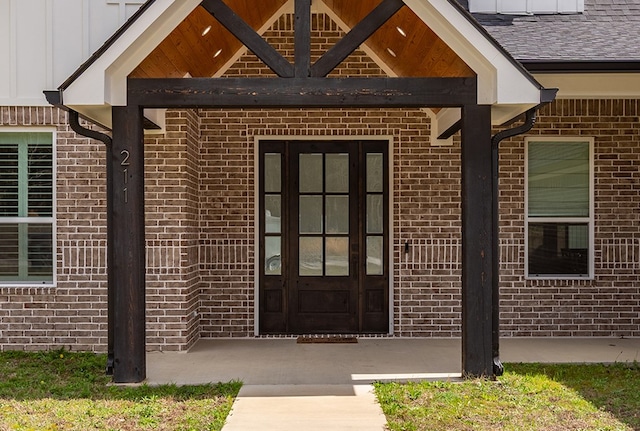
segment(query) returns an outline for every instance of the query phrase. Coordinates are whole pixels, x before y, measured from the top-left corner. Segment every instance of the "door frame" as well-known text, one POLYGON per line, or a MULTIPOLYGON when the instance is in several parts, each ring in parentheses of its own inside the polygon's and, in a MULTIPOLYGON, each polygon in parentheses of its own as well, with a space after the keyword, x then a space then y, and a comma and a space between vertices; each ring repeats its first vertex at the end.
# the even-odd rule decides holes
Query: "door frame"
POLYGON ((394 135, 361 135, 341 136, 321 135, 323 136, 254 135, 253 139, 254 161, 253 169, 254 185, 253 196, 254 208, 254 218, 253 222, 254 234, 254 242, 253 246, 254 256, 254 314, 254 336, 260 336, 259 324, 260 320, 260 281, 259 274, 261 263, 259 258, 260 231, 259 227, 260 213, 260 142, 264 140, 272 140, 319 141, 351 141, 366 140, 387 141, 388 159, 388 238, 389 298, 389 305, 388 309, 389 317, 388 335, 394 335, 394 313, 395 309, 394 298, 394 239, 394 191, 394 139, 394 135))

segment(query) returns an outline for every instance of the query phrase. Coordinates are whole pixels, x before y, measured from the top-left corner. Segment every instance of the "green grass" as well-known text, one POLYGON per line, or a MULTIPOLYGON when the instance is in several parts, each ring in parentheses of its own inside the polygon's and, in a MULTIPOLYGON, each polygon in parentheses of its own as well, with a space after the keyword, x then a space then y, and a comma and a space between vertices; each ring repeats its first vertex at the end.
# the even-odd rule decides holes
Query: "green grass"
POLYGON ((485 430, 533 430, 537 431, 596 430, 640 430, 640 364, 592 365, 570 364, 556 365, 534 364, 507 364, 507 372, 495 382, 484 380, 474 380, 462 382, 429 382, 402 384, 376 384, 376 394, 387 417, 389 429, 394 431, 485 430))
POLYGON ((126 387, 109 385, 110 379, 104 372, 107 357, 90 353, 72 353, 64 351, 36 353, 0 352, 0 430, 36 430, 40 431, 81 430, 221 430, 241 385, 237 382, 179 387, 174 385, 126 387))

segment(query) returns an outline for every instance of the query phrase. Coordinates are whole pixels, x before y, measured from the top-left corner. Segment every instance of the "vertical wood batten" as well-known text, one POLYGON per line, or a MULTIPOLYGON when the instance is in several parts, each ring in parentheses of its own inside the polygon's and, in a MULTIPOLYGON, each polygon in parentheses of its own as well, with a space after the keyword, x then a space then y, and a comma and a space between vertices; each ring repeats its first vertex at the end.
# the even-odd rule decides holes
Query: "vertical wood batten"
POLYGON ((112 167, 113 187, 112 242, 108 246, 113 248, 113 252, 109 254, 115 260, 110 263, 113 270, 113 278, 114 312, 114 370, 113 378, 115 383, 135 383, 143 381, 146 377, 145 328, 145 235, 144 208, 144 148, 143 144, 142 109, 136 105, 123 107, 113 107, 113 141, 110 166, 112 167))
POLYGON ((491 107, 486 105, 466 105, 462 111, 462 143, 461 147, 462 167, 462 354, 463 375, 468 376, 478 376, 493 377, 492 354, 492 279, 493 275, 492 262, 493 258, 492 245, 492 176, 491 149, 491 107))

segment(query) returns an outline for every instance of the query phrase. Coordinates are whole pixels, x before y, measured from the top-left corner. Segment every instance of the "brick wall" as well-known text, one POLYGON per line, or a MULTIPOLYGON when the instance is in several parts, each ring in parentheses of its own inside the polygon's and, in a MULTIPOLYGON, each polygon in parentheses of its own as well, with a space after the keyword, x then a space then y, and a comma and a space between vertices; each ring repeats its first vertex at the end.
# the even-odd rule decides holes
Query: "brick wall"
POLYGON ((107 341, 106 282, 106 223, 104 187, 105 173, 104 165, 105 149, 102 144, 78 137, 69 129, 66 113, 51 107, 0 107, 0 128, 46 126, 56 130, 57 141, 56 145, 57 167, 56 183, 57 201, 56 215, 57 231, 57 287, 12 287, 0 286, 0 349, 20 349, 35 350, 64 347, 75 350, 105 350, 107 341))
MULTIPOLYGON (((393 174, 393 323, 396 336, 441 337, 460 336, 460 140, 448 147, 429 146, 430 118, 420 110, 382 109, 291 109, 287 110, 193 110, 168 112, 166 134, 146 136, 147 337, 149 349, 185 350, 200 337, 251 337, 255 327, 255 136, 392 138, 393 174)), ((505 336, 640 336, 640 185, 640 100, 564 100, 544 108, 531 135, 582 136, 595 138, 596 207, 595 280, 553 281, 524 279, 524 137, 512 138, 501 145, 501 251, 502 331, 505 336)), ((63 347, 86 350, 106 350, 106 260, 104 147, 69 131, 65 113, 52 108, 0 108, 0 127, 44 125, 57 129, 57 288, 0 287, 0 349, 39 349, 63 347)), ((360 50, 333 72, 332 76, 384 75, 360 50)), ((342 35, 326 17, 314 16, 314 56, 324 51, 342 35)), ((284 16, 265 36, 287 57, 293 53, 291 16, 284 16)), ((253 55, 247 54, 228 72, 229 76, 273 75, 253 55)))
POLYGON ((148 134, 145 138, 145 206, 147 257, 146 297, 147 303, 147 344, 149 349, 170 350, 186 350, 199 338, 199 317, 198 313, 200 278, 198 252, 199 230, 199 141, 200 119, 194 111, 168 111, 166 133, 156 137, 148 134))
POLYGON ((640 336, 640 106, 639 100, 560 100, 542 110, 539 120, 529 136, 594 137, 595 201, 595 278, 591 280, 524 280, 524 139, 520 137, 505 142, 501 148, 501 248, 503 259, 501 268, 502 278, 502 331, 507 336, 640 336))

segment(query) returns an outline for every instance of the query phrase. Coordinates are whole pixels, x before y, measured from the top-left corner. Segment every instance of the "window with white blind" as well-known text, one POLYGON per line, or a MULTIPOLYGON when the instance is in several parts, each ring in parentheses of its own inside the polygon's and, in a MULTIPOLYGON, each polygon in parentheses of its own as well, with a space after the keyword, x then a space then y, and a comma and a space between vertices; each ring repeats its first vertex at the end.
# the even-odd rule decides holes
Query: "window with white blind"
POLYGON ((566 140, 557 138, 528 138, 526 142, 526 196, 527 206, 526 240, 527 246, 526 273, 528 277, 541 278, 579 278, 592 277, 593 271, 593 139, 566 140))
POLYGON ((21 132, 0 130, 0 284, 52 284, 54 277, 54 187, 53 133, 38 131, 21 132))

